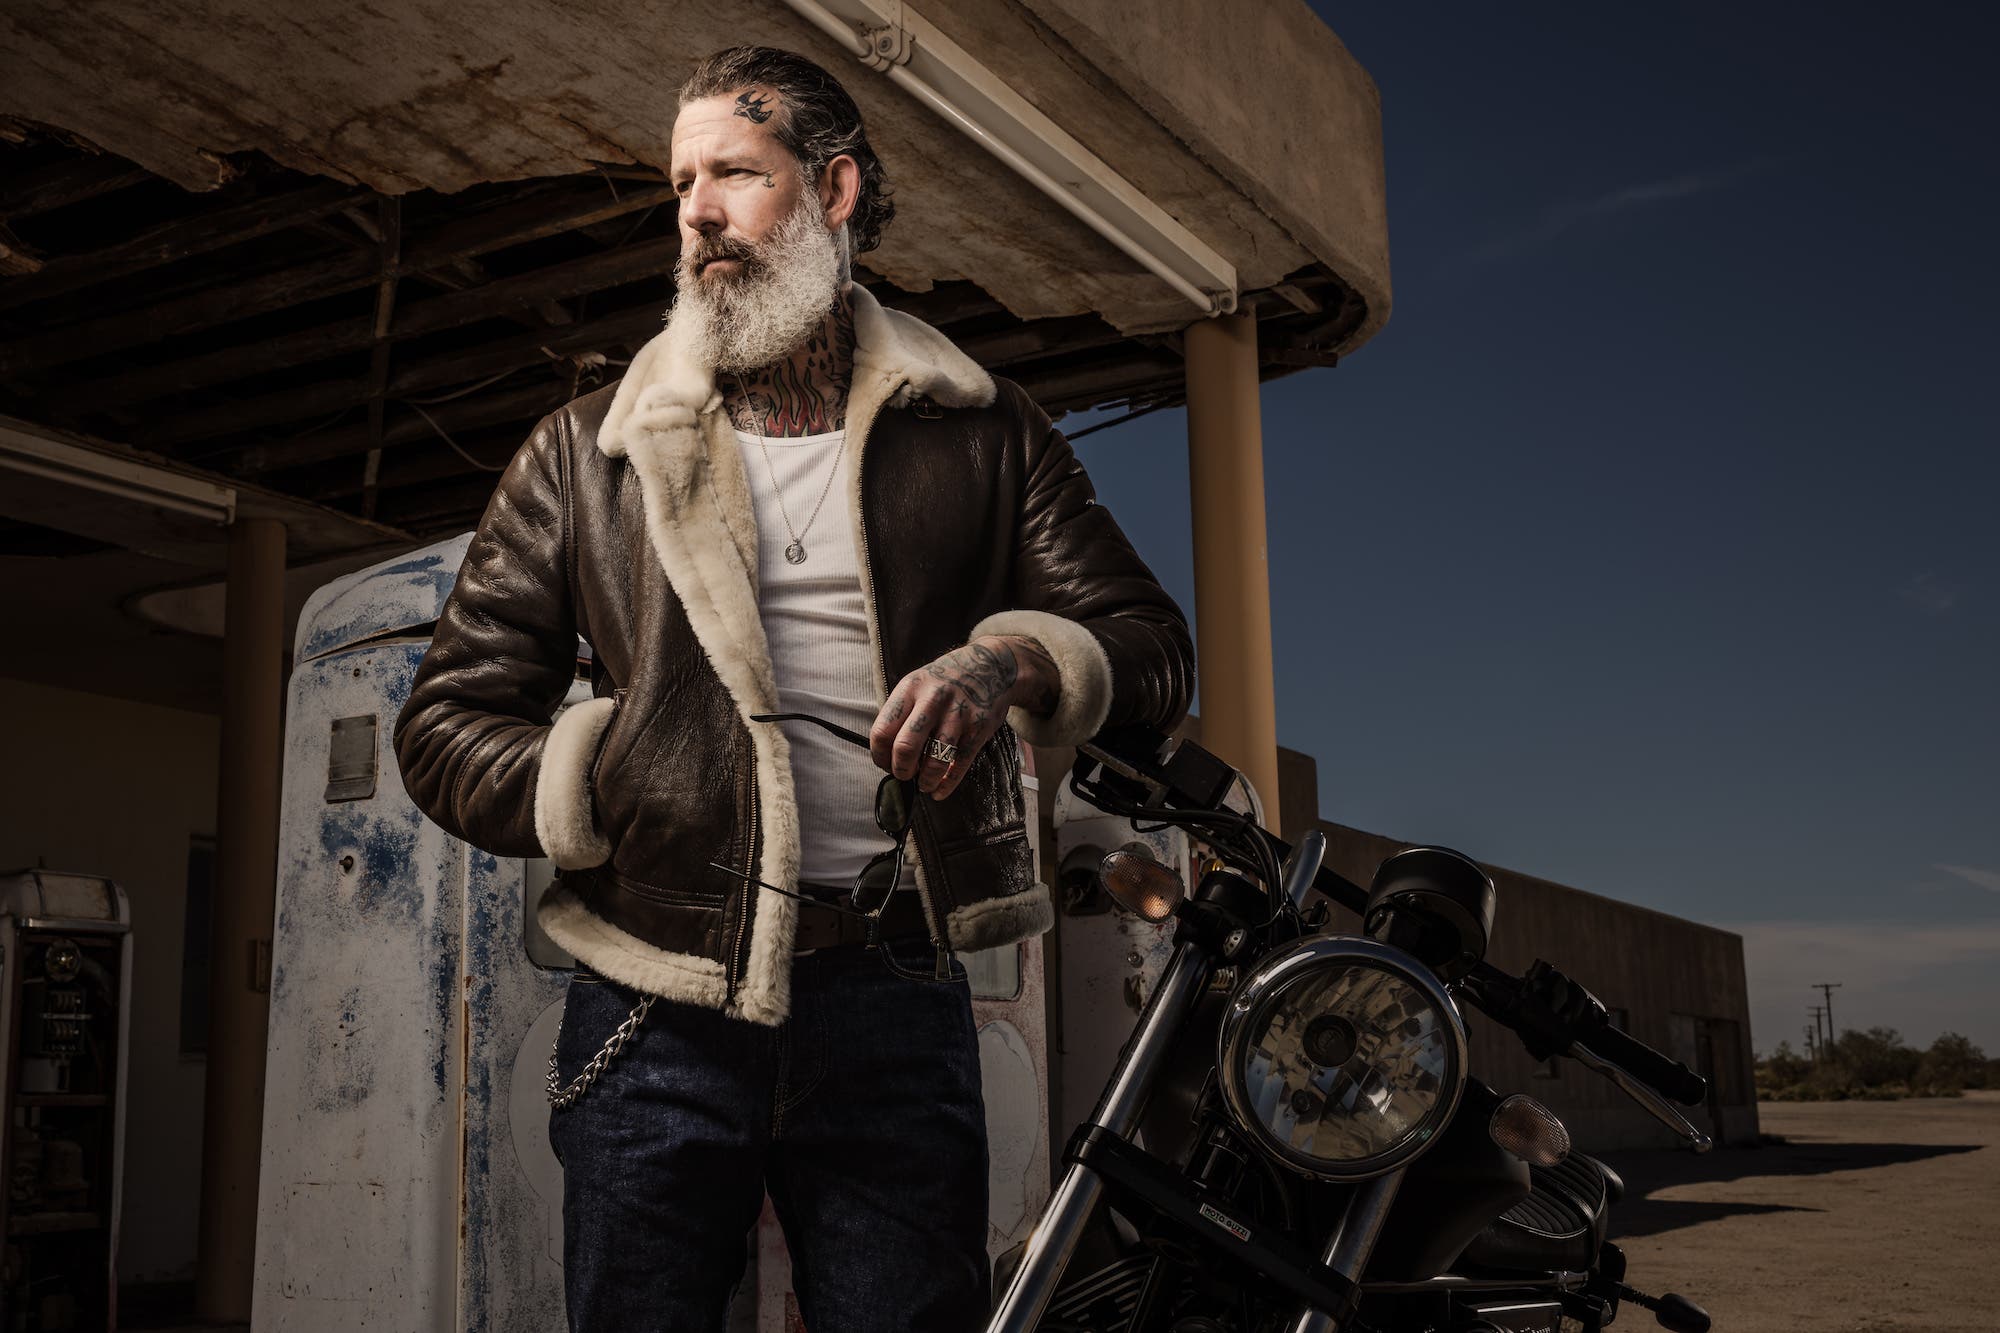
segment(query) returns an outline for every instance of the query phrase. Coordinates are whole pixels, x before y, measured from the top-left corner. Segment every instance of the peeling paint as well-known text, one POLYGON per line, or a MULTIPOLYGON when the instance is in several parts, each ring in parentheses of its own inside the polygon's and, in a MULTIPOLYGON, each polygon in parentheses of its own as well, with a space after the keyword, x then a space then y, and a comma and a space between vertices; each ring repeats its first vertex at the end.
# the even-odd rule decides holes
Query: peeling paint
POLYGON ((548 1180, 531 1178, 513 1142, 546 1128, 545 1106, 524 1112, 539 1123, 517 1128, 516 1070, 535 1063, 523 1048, 532 1025, 560 995, 566 974, 537 968, 526 957, 521 923, 529 867, 468 849, 421 816, 407 798, 382 727, 381 779, 372 798, 332 804, 323 801, 328 735, 333 717, 398 712, 425 646, 421 641, 350 643, 433 621, 463 556, 464 538, 376 567, 377 587, 352 575, 315 595, 301 621, 301 641, 324 649, 295 668, 290 687, 253 1323, 260 1330, 342 1333, 357 1327, 540 1333, 562 1325, 559 1244, 549 1247, 548 1180))
POLYGON ((370 638, 413 629, 435 620, 455 581, 471 539, 469 533, 337 578, 314 592, 302 608, 295 643, 295 661, 303 663, 370 638))

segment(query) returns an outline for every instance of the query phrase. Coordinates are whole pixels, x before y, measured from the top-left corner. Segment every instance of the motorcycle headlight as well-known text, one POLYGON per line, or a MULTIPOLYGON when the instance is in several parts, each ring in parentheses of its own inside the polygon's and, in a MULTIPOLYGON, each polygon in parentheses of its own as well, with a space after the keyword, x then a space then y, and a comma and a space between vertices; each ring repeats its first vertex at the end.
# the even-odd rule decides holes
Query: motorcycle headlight
POLYGON ((1430 970, 1402 951, 1366 938, 1316 935, 1267 958, 1241 984, 1221 1024, 1218 1072, 1224 1099, 1239 1122, 1274 1156, 1303 1173, 1332 1181, 1358 1181, 1397 1169, 1421 1154, 1455 1111, 1466 1077, 1466 1036, 1456 1003, 1430 970))

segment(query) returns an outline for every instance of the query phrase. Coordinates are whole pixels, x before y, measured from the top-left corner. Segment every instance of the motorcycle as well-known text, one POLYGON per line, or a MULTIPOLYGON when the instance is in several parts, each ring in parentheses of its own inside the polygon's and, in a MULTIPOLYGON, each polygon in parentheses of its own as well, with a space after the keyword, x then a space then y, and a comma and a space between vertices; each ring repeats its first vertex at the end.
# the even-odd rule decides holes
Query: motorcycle
POLYGON ((1538 1060, 1561 1054, 1606 1077, 1700 1152, 1710 1143, 1672 1104, 1701 1105, 1707 1088, 1699 1076, 1613 1027, 1597 998, 1543 961, 1516 978, 1483 960, 1497 899, 1493 881, 1470 859, 1442 847, 1411 848, 1387 859, 1366 889, 1324 868, 1325 836, 1309 831, 1292 847, 1228 803, 1242 776, 1200 745, 1122 728, 1080 747, 1071 787, 1084 801, 1139 823, 1180 827, 1208 851, 1195 889, 1137 842, 1103 857, 1099 882, 1122 909, 1174 927, 1174 949, 1090 1117, 1067 1141, 1064 1173, 1020 1256, 985 1333, 1557 1333, 1566 1326, 1597 1333, 1628 1303, 1649 1310, 1673 1333, 1707 1333, 1710 1316, 1681 1295, 1648 1296, 1626 1284, 1623 1252, 1607 1239, 1608 1214, 1624 1187, 1610 1167, 1572 1148, 1560 1119, 1526 1095, 1503 1096, 1471 1076, 1462 1004, 1514 1031, 1538 1060), (1358 913, 1363 935, 1327 930, 1330 902, 1358 913))

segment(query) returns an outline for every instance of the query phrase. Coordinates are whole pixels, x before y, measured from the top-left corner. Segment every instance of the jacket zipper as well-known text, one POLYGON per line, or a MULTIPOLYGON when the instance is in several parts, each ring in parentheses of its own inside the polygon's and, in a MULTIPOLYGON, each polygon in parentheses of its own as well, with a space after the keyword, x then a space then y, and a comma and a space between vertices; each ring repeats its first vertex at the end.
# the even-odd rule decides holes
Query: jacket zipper
MULTIPOLYGON (((876 572, 872 560, 872 548, 867 537, 865 495, 865 475, 866 455, 865 447, 856 455, 857 485, 857 525, 862 548, 858 557, 869 573, 869 613, 876 651, 878 674, 884 689, 888 688, 886 659, 879 619, 876 572)), ((936 952, 935 973, 940 980, 949 976, 949 952, 937 934, 938 926, 931 919, 933 912, 926 910, 927 930, 931 931, 936 952)), ((914 858, 922 870, 914 821, 905 853, 914 858)), ((918 893, 928 910, 934 906, 923 889, 920 876, 918 893)))

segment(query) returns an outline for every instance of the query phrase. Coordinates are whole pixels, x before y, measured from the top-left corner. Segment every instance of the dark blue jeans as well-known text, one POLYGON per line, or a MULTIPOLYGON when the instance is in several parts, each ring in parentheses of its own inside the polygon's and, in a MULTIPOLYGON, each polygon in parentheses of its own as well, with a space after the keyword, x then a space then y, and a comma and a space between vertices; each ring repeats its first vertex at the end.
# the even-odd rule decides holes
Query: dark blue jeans
MULTIPOLYGON (((564 1169, 565 1283, 572 1333, 722 1333, 732 1290, 744 1272, 747 1237, 768 1190, 792 1256, 794 1285, 807 1333, 973 1333, 989 1310, 987 1143, 975 1030, 965 969, 953 960, 950 980, 935 980, 933 946, 920 940, 824 949, 794 958, 791 1019, 776 1029, 663 1000, 596 1084, 571 1109, 551 1112, 551 1140, 564 1169)), ((559 1078, 572 1080, 636 1003, 636 993, 580 971, 570 985, 557 1051, 559 1078)))

